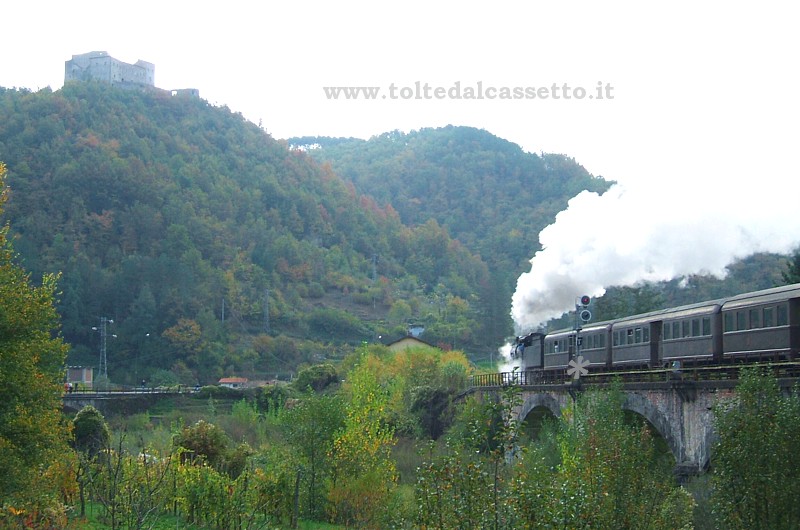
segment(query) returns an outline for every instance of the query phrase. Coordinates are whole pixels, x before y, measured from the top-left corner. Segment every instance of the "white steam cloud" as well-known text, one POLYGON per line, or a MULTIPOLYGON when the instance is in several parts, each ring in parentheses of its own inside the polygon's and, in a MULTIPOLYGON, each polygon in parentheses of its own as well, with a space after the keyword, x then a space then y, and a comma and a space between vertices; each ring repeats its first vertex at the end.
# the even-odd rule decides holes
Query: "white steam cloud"
POLYGON ((746 192, 734 197, 724 195, 725 183, 706 190, 691 185, 666 182, 657 190, 626 189, 618 184, 602 195, 585 191, 570 200, 567 209, 558 214, 554 223, 542 230, 538 238, 543 248, 531 259, 531 270, 519 277, 512 301, 512 316, 519 332, 529 330, 574 308, 576 298, 584 294, 601 297, 609 286, 630 286, 642 281, 668 280, 684 275, 702 273, 724 276, 727 264, 757 252, 790 253, 800 240, 800 214, 795 203, 798 197, 796 190, 774 189, 754 175, 746 192))

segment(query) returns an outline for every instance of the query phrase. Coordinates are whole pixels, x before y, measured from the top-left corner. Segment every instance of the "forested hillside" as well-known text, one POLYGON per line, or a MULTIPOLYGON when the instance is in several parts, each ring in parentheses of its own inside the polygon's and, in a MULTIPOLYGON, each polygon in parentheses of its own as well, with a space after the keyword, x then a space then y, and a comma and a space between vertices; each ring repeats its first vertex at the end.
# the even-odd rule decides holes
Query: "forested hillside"
MULTIPOLYGON (((98 84, 83 83, 35 92, 0 88, 0 161, 7 163, 10 194, 2 220, 9 221, 20 263, 38 279, 45 273, 61 273, 58 307, 65 339, 71 346, 68 364, 98 366, 101 318, 114 320, 107 328, 108 371, 113 382, 170 381, 191 384, 214 381, 226 374, 257 378, 292 374, 300 364, 341 357, 358 344, 400 338, 411 323, 425 326, 424 339, 434 345, 463 350, 473 358, 487 358, 513 331, 508 309, 516 280, 538 247, 538 234, 582 189, 603 192, 611 183, 592 175, 567 155, 531 154, 485 131, 461 126, 388 133, 366 140, 309 137, 278 141, 238 114, 197 99, 156 92, 125 91, 98 84)), ((649 290, 615 290, 596 314, 609 317, 685 301, 698 301, 730 288, 698 277, 649 290)), ((739 267, 747 276, 736 278, 734 293, 779 274, 784 257, 767 257, 739 267)))
MULTIPOLYGON (((590 174, 573 159, 563 155, 526 153, 517 145, 479 129, 449 126, 404 133, 395 131, 374 137, 367 141, 353 138, 306 137, 288 139, 290 145, 305 149, 316 159, 330 163, 334 171, 353 182, 359 192, 373 196, 381 204, 391 204, 405 224, 413 226, 433 218, 486 262, 495 288, 487 302, 494 325, 504 327, 517 277, 530 268, 528 261, 539 248, 538 234, 566 207, 568 200, 583 190, 603 192, 613 183, 590 174)), ((725 279, 696 275, 657 284, 623 288, 610 286, 605 296, 597 300, 593 309, 596 320, 610 319, 762 289, 785 283, 781 276, 786 267, 787 256, 760 253, 731 264, 725 279)), ((553 327, 572 326, 572 317, 551 323, 553 327)), ((592 231, 592 212, 586 212, 586 231, 592 231)), ((501 336, 512 332, 506 328, 491 328, 501 336)))
POLYGON ((486 334, 482 303, 491 287, 485 264, 433 221, 408 228, 391 206, 381 206, 299 151, 290 149, 241 116, 198 99, 117 90, 100 84, 69 84, 57 92, 0 89, 0 159, 7 163, 10 197, 3 219, 10 222, 21 264, 37 279, 46 271, 61 272, 59 306, 65 339, 72 345, 68 363, 97 365, 100 317, 108 318, 108 364, 111 380, 129 383, 169 372, 185 383, 213 381, 226 372, 256 376, 291 372, 301 363, 340 353, 351 345, 402 332, 411 321, 426 324, 426 340, 475 351, 486 334))
POLYGON ((517 145, 476 128, 448 126, 405 133, 395 131, 364 140, 349 138, 306 137, 289 139, 289 145, 304 148, 317 160, 329 162, 335 172, 352 181, 359 192, 375 197, 379 204, 392 206, 406 225, 415 226, 433 219, 487 263, 494 288, 488 301, 494 337, 511 334, 507 318, 511 297, 519 274, 529 269, 528 261, 539 248, 538 234, 546 226, 552 223, 557 213, 565 208, 568 200, 583 190, 603 192, 612 184, 600 177, 593 176, 573 159, 563 155, 526 153, 517 145))

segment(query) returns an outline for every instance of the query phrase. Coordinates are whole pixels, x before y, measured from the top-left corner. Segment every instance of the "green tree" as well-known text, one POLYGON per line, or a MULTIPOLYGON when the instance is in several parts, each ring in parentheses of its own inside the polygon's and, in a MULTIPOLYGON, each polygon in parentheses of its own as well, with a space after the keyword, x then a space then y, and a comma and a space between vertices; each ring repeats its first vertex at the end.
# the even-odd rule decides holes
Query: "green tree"
POLYGON ((151 374, 148 386, 153 387, 170 387, 179 384, 178 377, 171 371, 162 369, 158 369, 151 374))
POLYGON ((796 248, 788 260, 786 270, 780 273, 785 284, 789 284, 800 283, 800 248, 796 248))
MULTIPOLYGON (((7 507, 25 508, 53 504, 56 500, 52 485, 42 480, 42 471, 55 462, 67 451, 67 431, 60 417, 66 347, 60 336, 53 334, 60 324, 54 307, 57 275, 45 274, 39 287, 32 285, 29 274, 14 262, 15 255, 8 237, 9 225, 0 227, 0 383, 0 465, 4 478, 0 482, 0 502, 7 507)), ((0 214, 7 199, 5 184, 6 167, 0 162, 0 214)))
POLYGON ((605 295, 594 302, 593 314, 593 320, 602 321, 637 314, 641 314, 663 308, 665 304, 663 296, 657 285, 646 283, 632 287, 611 287, 605 295))
POLYGON ((397 300, 392 305, 387 316, 388 321, 393 324, 407 324, 411 318, 413 313, 410 304, 404 300, 397 300))
POLYGON ((294 406, 286 411, 281 419, 284 426, 288 442, 297 454, 301 466, 298 470, 304 487, 303 501, 304 515, 314 520, 321 520, 326 513, 325 494, 327 483, 331 476, 333 443, 337 434, 345 425, 344 410, 341 399, 337 396, 318 395, 311 393, 304 397, 294 406))
POLYGON ((742 371, 735 401, 719 405, 714 411, 719 441, 713 456, 713 494, 712 499, 720 528, 758 530, 772 530, 800 528, 800 508, 796 501, 800 493, 800 455, 797 450, 797 441, 800 437, 800 401, 796 393, 790 396, 783 396, 775 379, 756 368, 750 368, 742 371))
POLYGON ((78 485, 80 504, 80 516, 85 515, 85 499, 86 487, 92 480, 94 473, 93 464, 98 454, 102 451, 110 448, 110 431, 103 415, 91 405, 87 405, 77 413, 72 422, 73 430, 72 445, 78 453, 78 462, 76 468, 76 478, 78 485))
POLYGON ((185 427, 175 436, 174 445, 190 451, 195 455, 204 458, 208 464, 218 469, 223 465, 230 442, 230 440, 222 429, 213 424, 202 420, 200 420, 193 425, 185 427))
POLYGON ((545 430, 545 438, 528 447, 520 446, 519 425, 511 413, 519 404, 519 389, 509 387, 502 398, 486 396, 483 401, 471 399, 460 416, 457 429, 451 432, 449 450, 445 455, 432 459, 421 467, 417 484, 417 525, 421 527, 514 529, 519 528, 548 528, 571 529, 610 528, 674 530, 691 527, 693 502, 687 491, 672 486, 669 462, 657 453, 649 431, 644 425, 627 423, 622 407, 620 390, 585 392, 555 426, 545 430))
POLYGON ((432 440, 438 439, 449 425, 448 419, 449 415, 444 414, 450 407, 451 394, 446 389, 428 385, 411 388, 411 397, 410 412, 415 415, 423 436, 432 440))
POLYGON ((330 385, 338 383, 339 379, 336 369, 332 364, 327 363, 323 364, 315 365, 300 370, 295 381, 291 384, 298 390, 303 392, 309 389, 319 393, 330 385))
MULTIPOLYGON (((560 461, 554 480, 549 486, 551 501, 548 511, 551 523, 564 528, 583 528, 670 529, 683 528, 691 524, 691 499, 679 495, 675 498, 671 472, 673 461, 658 454, 650 428, 642 422, 632 422, 625 416, 622 406, 624 395, 618 387, 602 391, 588 391, 580 395, 571 410, 564 412, 556 438, 560 461), (687 509, 680 512, 673 504, 681 505, 680 498, 687 509), (671 520, 678 512, 683 514, 684 520, 671 520), (667 498, 672 503, 666 508, 667 498)), ((536 518, 527 522, 541 521, 542 514, 525 513, 536 518)))
POLYGON ((141 446, 131 453, 125 449, 125 436, 121 433, 110 447, 92 462, 92 479, 91 488, 93 499, 102 506, 104 522, 113 530, 124 528, 134 530, 152 528, 153 521, 158 514, 166 512, 174 500, 175 470, 171 455, 162 455, 153 449, 141 446))
POLYGON ((110 431, 103 415, 93 406, 87 405, 77 413, 73 421, 73 444, 76 450, 80 451, 87 454, 91 458, 97 455, 100 451, 109 447, 110 437, 110 431))
POLYGON ((458 418, 458 428, 449 436, 448 452, 440 457, 432 457, 421 466, 416 486, 417 514, 417 525, 421 527, 455 528, 486 528, 495 530, 517 528, 513 497, 508 497, 512 490, 507 486, 512 477, 514 455, 518 453, 519 423, 512 415, 513 408, 519 405, 519 388, 509 387, 499 396, 486 396, 482 399, 471 398, 458 418))

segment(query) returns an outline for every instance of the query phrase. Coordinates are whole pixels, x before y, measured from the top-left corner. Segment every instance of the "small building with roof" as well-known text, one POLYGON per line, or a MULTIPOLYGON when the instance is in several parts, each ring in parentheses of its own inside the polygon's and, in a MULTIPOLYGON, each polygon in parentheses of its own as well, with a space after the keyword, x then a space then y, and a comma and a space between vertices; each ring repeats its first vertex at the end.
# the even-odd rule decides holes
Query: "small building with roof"
POLYGON ((248 382, 248 378, 236 377, 226 377, 220 379, 218 383, 221 386, 234 389, 241 389, 246 387, 248 382))

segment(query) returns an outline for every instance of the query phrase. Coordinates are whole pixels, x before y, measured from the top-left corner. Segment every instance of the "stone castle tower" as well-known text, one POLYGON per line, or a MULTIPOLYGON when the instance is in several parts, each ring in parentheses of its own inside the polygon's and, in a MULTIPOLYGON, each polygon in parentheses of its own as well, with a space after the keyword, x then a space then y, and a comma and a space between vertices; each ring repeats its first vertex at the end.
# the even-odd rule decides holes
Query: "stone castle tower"
POLYGON ((114 58, 104 51, 95 51, 84 54, 73 55, 71 60, 65 61, 65 83, 71 81, 84 81, 95 80, 118 86, 130 88, 143 87, 155 87, 154 80, 155 65, 145 61, 139 60, 134 64, 125 63, 114 58))

